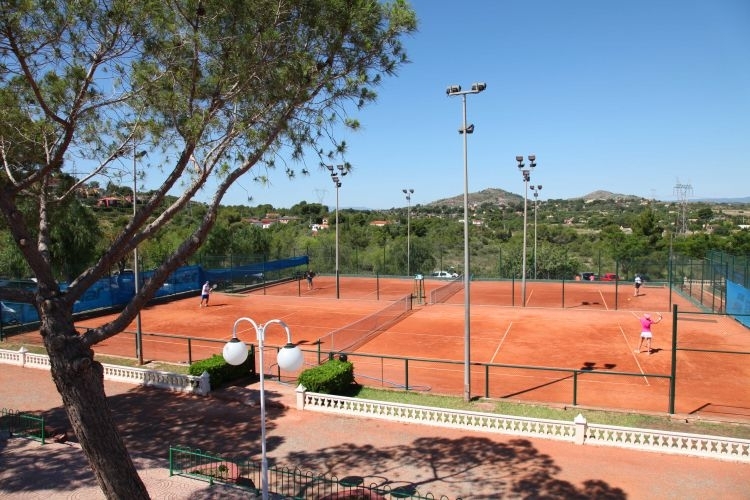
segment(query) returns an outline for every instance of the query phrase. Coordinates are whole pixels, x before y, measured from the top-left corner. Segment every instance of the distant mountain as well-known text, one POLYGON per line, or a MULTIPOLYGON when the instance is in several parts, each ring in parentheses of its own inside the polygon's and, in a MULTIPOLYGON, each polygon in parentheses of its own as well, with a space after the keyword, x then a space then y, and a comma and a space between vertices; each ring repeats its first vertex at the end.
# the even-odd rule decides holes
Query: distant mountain
MULTIPOLYGON (((467 194, 469 205, 479 205, 487 203, 498 205, 507 205, 522 202, 524 197, 498 188, 489 188, 476 192, 467 194)), ((426 206, 463 206, 464 198, 463 194, 456 196, 442 199, 426 204, 426 206)))
POLYGON ((613 193, 608 191, 602 190, 597 190, 585 195, 574 199, 583 199, 587 201, 600 200, 624 200, 638 200, 642 198, 634 195, 628 195, 613 193))
MULTIPOLYGON (((475 206, 487 203, 500 206, 523 203, 523 196, 497 188, 488 188, 477 192, 469 193, 468 197, 470 206, 475 206)), ((604 190, 596 190, 579 197, 570 198, 570 200, 582 199, 588 202, 596 200, 611 201, 637 201, 646 199, 640 196, 615 193, 604 190)), ((463 193, 456 196, 437 200, 429 203, 425 203, 424 206, 431 207, 446 206, 455 207, 459 207, 463 206, 463 193)), ((734 198, 692 199, 688 202, 716 203, 731 204, 750 204, 750 197, 734 198)), ((532 194, 529 192, 529 199, 532 199, 532 194)))
POLYGON ((737 204, 750 204, 750 196, 746 197, 740 198, 711 198, 691 200, 691 201, 709 203, 737 204))

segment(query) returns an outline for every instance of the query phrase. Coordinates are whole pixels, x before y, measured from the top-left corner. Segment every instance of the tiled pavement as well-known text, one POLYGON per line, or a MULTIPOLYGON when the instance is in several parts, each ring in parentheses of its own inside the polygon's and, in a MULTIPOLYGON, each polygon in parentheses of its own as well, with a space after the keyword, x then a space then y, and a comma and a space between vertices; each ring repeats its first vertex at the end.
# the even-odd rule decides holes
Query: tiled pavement
MULTIPOLYGON (((389 484, 392 488, 412 483, 423 494, 467 499, 526 498, 625 499, 750 499, 750 465, 738 463, 593 446, 581 446, 553 441, 335 416, 295 410, 293 388, 267 381, 268 413, 268 454, 270 464, 297 467, 317 473, 363 476, 365 483, 389 484)), ((257 392, 253 386, 220 391, 210 397, 189 396, 119 383, 105 382, 112 412, 149 492, 153 499, 249 498, 244 491, 168 474, 167 452, 170 444, 189 446, 222 454, 257 458, 259 430, 257 392)), ((0 497, 26 499, 93 499, 104 498, 77 443, 43 445, 16 438, 0 440, 0 497)), ((43 413, 52 427, 67 428, 67 419, 61 407, 61 400, 47 371, 0 364, 0 407, 43 413)))

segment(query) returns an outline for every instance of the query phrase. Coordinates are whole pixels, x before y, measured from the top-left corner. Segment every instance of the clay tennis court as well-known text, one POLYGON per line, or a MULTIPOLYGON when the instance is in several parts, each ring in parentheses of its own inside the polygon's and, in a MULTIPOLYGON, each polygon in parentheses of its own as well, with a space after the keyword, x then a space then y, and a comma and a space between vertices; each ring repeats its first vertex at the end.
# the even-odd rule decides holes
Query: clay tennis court
MULTIPOLYGON (((670 387, 672 318, 669 309, 670 298, 681 311, 678 322, 678 347, 750 353, 750 331, 734 320, 723 316, 694 314, 697 310, 681 297, 660 286, 642 288, 642 296, 634 297, 628 284, 572 282, 526 282, 527 307, 521 307, 521 282, 471 282, 471 395, 570 405, 593 406, 666 413, 670 387), (640 328, 637 317, 644 312, 662 312, 664 320, 654 327, 653 355, 637 354, 640 328)), ((144 359, 185 362, 220 353, 236 319, 246 315, 260 324, 278 318, 289 326, 293 339, 305 350, 308 367, 327 357, 331 347, 328 334, 376 312, 416 290, 414 280, 340 277, 338 300, 335 277, 318 276, 311 291, 304 282, 290 282, 243 294, 212 294, 209 308, 200 308, 198 297, 150 307, 141 312, 144 359)), ((366 385, 410 389, 461 395, 464 389, 464 295, 461 289, 443 303, 429 304, 429 295, 447 282, 424 280, 424 299, 415 298, 410 312, 349 355, 358 381, 366 385)), ((677 351, 675 413, 705 417, 750 421, 750 366, 745 355, 724 353, 681 352, 677 351)), ((97 346, 96 352, 134 356, 134 336, 126 333, 97 346)), ((285 344, 285 330, 272 324, 266 332, 266 347, 285 344)), ((238 324, 239 337, 255 344, 255 331, 247 321, 238 324)), ((95 318, 76 324, 82 328, 102 323, 107 318, 95 318)), ((266 373, 276 373, 272 356, 266 356, 266 373)), ((127 330, 135 331, 135 322, 127 330)))

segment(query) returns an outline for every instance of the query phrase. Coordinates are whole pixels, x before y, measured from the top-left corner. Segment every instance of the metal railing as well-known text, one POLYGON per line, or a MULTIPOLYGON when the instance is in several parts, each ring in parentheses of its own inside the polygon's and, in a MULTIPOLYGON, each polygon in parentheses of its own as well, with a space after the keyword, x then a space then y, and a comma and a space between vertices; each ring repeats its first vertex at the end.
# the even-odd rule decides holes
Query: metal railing
MULTIPOLYGON (((297 468, 279 467, 269 467, 269 488, 273 498, 302 499, 336 498, 346 494, 363 498, 382 498, 388 495, 394 498, 403 498, 421 500, 449 499, 444 496, 436 497, 431 494, 421 495, 413 485, 406 485, 393 488, 388 484, 388 480, 381 477, 370 478, 374 481, 367 484, 368 477, 348 476, 342 478, 332 475, 317 474, 297 468)), ((256 494, 260 494, 261 474, 261 463, 244 459, 228 458, 220 455, 186 447, 174 446, 169 448, 169 476, 178 475, 205 481, 212 485, 217 482, 242 488, 256 494)))
POLYGON ((6 433, 11 436, 22 436, 39 442, 44 445, 46 439, 44 418, 21 411, 4 408, 0 410, 0 432, 6 433))

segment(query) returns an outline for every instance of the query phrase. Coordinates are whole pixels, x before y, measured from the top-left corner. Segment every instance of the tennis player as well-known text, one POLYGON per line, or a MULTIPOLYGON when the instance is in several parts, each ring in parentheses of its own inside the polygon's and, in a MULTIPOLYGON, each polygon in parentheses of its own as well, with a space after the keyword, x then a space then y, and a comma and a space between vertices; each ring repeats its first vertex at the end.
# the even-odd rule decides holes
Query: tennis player
POLYGON ((210 292, 211 294, 211 287, 209 281, 206 281, 202 287, 201 294, 201 298, 200 307, 204 306, 208 307, 210 292))
POLYGON ((641 327, 641 331, 639 347, 635 352, 639 354, 645 341, 647 347, 647 351, 649 355, 652 353, 652 346, 651 344, 653 335, 651 329, 652 325, 659 323, 662 319, 662 315, 657 312, 658 318, 657 320, 653 320, 650 314, 644 313, 640 319, 641 327))

